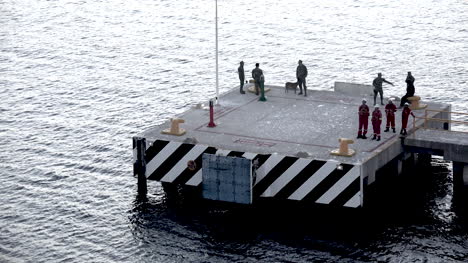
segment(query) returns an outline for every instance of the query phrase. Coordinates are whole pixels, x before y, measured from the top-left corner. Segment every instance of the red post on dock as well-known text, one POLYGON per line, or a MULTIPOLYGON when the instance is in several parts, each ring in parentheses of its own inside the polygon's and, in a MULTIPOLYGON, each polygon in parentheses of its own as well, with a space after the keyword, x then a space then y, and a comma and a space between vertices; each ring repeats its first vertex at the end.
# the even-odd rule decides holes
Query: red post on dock
POLYGON ((214 116, 213 101, 211 100, 209 101, 210 113, 210 121, 207 127, 216 127, 216 124, 214 122, 214 116))

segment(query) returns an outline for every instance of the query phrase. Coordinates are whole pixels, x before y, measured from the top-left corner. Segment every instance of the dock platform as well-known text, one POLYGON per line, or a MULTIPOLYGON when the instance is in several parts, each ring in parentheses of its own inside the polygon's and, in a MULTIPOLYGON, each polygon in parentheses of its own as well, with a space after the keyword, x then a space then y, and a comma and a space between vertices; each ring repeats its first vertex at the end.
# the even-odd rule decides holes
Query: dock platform
MULTIPOLYGON (((404 138, 400 137, 401 109, 396 112, 396 132, 383 132, 386 122, 384 105, 380 107, 383 115, 381 141, 371 140, 372 125, 369 119, 368 139, 356 139, 358 128, 358 107, 365 96, 372 113, 373 107, 371 94, 361 94, 366 85, 354 84, 358 95, 352 95, 352 90, 342 91, 309 90, 307 98, 292 91, 285 92, 284 87, 265 85, 271 90, 266 94, 267 102, 258 101, 259 97, 252 93, 240 94, 237 88, 220 96, 219 104, 214 106, 214 121, 217 127, 207 127, 210 119, 208 106, 195 106, 176 117, 185 121, 179 125, 186 133, 180 136, 160 133, 171 126, 170 121, 152 127, 133 138, 135 173, 146 179, 159 181, 163 183, 199 188, 202 196, 209 199, 250 204, 262 199, 301 201, 344 207, 363 207, 365 189, 375 181, 378 170, 392 162, 398 168, 408 155, 404 148, 404 138), (347 138, 355 141, 348 146, 357 153, 350 157, 330 155, 331 150, 339 148, 338 138, 347 138)), ((449 120, 450 105, 424 101, 429 108, 437 110, 429 114, 418 110, 412 112, 418 117, 414 123, 411 117, 407 129, 410 135, 423 124, 422 116, 449 120)))

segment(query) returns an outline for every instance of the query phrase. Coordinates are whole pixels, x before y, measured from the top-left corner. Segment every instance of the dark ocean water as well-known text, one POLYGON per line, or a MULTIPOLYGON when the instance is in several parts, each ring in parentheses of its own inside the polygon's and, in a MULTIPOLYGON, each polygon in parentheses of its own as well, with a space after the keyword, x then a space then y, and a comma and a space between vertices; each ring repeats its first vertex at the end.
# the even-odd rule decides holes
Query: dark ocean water
MULTIPOLYGON (((451 163, 434 157, 431 167, 419 167, 413 175, 395 180, 380 194, 380 205, 360 214, 322 209, 259 208, 249 209, 210 207, 187 201, 168 201, 159 183, 149 182, 148 202, 139 202, 136 196, 136 180, 132 175, 131 137, 149 127, 165 120, 214 95, 214 1, 112 0, 107 1, 67 0, 62 1, 0 0, 0 262, 468 262, 467 205, 456 201, 453 192, 451 163)), ((275 1, 219 1, 220 91, 225 91, 238 85, 236 70, 240 59, 245 61, 247 71, 260 61, 268 84, 280 84, 294 79, 297 60, 302 59, 309 70, 308 85, 314 89, 329 89, 335 81, 370 83, 377 72, 383 72, 385 78, 395 83, 395 87, 385 86, 385 95, 403 95, 407 70, 414 72, 417 93, 425 99, 453 104, 452 111, 468 112, 468 2, 463 0, 371 1, 307 1, 303 0, 275 1)))

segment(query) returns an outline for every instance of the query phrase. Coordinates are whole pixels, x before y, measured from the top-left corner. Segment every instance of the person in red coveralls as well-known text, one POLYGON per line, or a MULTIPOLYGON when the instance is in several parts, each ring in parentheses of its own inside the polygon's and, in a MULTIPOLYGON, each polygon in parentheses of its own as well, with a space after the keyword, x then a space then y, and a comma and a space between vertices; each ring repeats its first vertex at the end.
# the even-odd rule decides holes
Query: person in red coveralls
POLYGON ((390 125, 392 127, 393 133, 396 133, 395 126, 395 112, 397 111, 397 107, 396 106, 390 98, 388 101, 388 103, 385 107, 386 117, 387 120, 386 125, 386 130, 385 128, 384 132, 389 132, 390 125))
POLYGON ((372 140, 375 140, 380 141, 381 139, 380 133, 380 129, 382 121, 382 114, 379 108, 379 106, 380 105, 376 104, 374 110, 372 114, 371 123, 372 121, 373 130, 374 134, 372 140))
POLYGON ((362 106, 361 104, 358 111, 359 117, 359 129, 357 138, 367 139, 366 135, 368 126, 368 122, 369 112, 370 112, 369 108, 366 104, 366 99, 363 99, 362 102, 362 106))
POLYGON ((400 134, 405 135, 407 135, 407 131, 406 130, 407 124, 409 117, 410 113, 414 118, 416 116, 414 115, 409 107, 409 103, 405 103, 402 112, 402 127, 400 133, 400 134))

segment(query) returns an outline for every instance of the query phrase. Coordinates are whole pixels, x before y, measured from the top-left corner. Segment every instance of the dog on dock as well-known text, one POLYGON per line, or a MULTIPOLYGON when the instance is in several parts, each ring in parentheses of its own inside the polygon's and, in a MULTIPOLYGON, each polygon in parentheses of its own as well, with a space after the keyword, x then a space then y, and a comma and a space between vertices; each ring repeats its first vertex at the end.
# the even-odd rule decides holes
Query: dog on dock
POLYGON ((288 89, 293 89, 295 93, 296 94, 298 86, 298 82, 286 82, 285 87, 285 93, 289 92, 288 91, 288 89))

